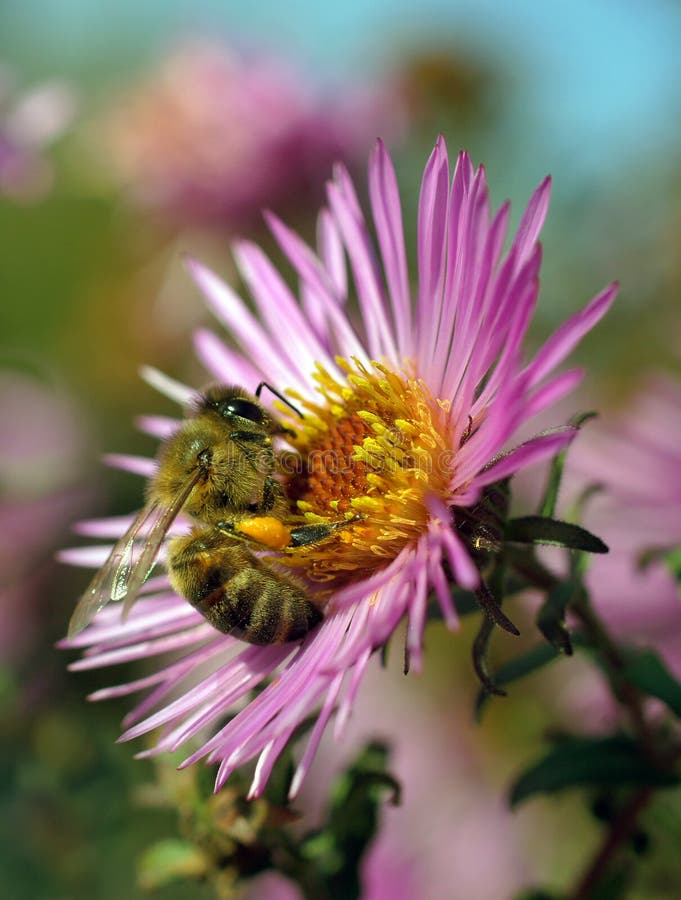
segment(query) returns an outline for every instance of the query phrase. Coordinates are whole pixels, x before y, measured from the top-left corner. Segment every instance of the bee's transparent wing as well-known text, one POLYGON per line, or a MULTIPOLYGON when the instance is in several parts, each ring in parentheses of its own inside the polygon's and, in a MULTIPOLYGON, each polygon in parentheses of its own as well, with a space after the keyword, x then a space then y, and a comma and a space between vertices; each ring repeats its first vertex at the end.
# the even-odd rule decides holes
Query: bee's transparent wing
POLYGON ((109 556, 77 604, 69 623, 67 638, 71 639, 85 628, 102 608, 110 602, 125 600, 121 617, 125 619, 137 598, 137 594, 153 567, 164 539, 172 523, 179 513, 200 476, 198 471, 195 476, 187 480, 168 507, 152 501, 140 511, 125 534, 116 542, 109 556), (136 542, 139 534, 147 526, 149 530, 140 547, 136 542))
POLYGON ((124 599, 121 619, 125 621, 140 589, 152 570, 164 539, 170 527, 184 505, 197 481, 202 477, 202 471, 198 468, 193 477, 189 478, 173 499, 169 506, 161 508, 151 527, 138 556, 133 562, 131 557, 129 567, 118 581, 117 586, 122 592, 115 599, 124 599))

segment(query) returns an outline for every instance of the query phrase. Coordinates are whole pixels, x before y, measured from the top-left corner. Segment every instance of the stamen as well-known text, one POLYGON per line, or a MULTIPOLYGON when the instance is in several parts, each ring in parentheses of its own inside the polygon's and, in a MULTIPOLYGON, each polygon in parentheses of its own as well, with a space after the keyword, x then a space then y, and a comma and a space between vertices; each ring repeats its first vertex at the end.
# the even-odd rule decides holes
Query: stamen
POLYGON ((394 559, 406 544, 415 541, 428 525, 427 495, 434 494, 448 500, 454 462, 452 438, 453 428, 448 404, 433 398, 423 381, 392 371, 377 361, 366 367, 357 360, 337 359, 338 366, 347 373, 346 383, 340 383, 319 366, 315 376, 320 400, 316 402, 294 395, 305 417, 295 423, 296 436, 292 441, 302 463, 297 471, 285 477, 287 494, 305 521, 334 523, 355 516, 360 518, 318 544, 288 549, 282 561, 320 582, 360 580, 394 559))

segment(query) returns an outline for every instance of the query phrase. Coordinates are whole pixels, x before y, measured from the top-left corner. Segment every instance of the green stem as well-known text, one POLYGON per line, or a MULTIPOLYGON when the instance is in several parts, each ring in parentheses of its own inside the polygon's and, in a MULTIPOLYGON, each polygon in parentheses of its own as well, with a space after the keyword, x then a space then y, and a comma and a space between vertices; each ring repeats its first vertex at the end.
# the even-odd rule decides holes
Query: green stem
POLYGON ((333 900, 333 894, 329 890, 324 878, 318 870, 313 861, 303 858, 295 841, 283 829, 280 838, 280 847, 272 854, 275 870, 281 872, 286 875, 297 884, 305 900, 333 900))
MULTIPOLYGON (((654 763, 659 763, 659 754, 656 750, 656 737, 645 716, 643 696, 627 679, 624 673, 625 663, 619 648, 591 604, 586 589, 576 590, 570 609, 578 618, 588 645, 598 653, 606 672, 616 698, 621 705, 626 709, 634 731, 647 758, 654 763)), ((553 589, 562 582, 538 560, 534 554, 515 553, 510 560, 514 569, 536 587, 547 592, 553 589)))
MULTIPOLYGON (((589 596, 583 585, 579 559, 574 557, 571 571, 577 587, 569 608, 579 621, 586 643, 597 655, 606 674, 615 698, 626 711, 641 751, 653 766, 660 768, 669 766, 679 753, 671 753, 661 743, 662 734, 648 722, 645 710, 645 696, 627 679, 624 655, 591 604, 589 596)), ((635 831, 639 817, 655 795, 654 787, 646 786, 635 792, 613 821, 600 846, 570 896, 568 900, 591 900, 617 854, 635 831)), ((561 582, 533 554, 514 553, 508 558, 513 568, 533 586, 548 593, 561 582)))
POLYGON ((636 829, 638 818, 653 797, 655 791, 650 787, 645 787, 636 792, 614 820, 601 845, 580 879, 575 889, 569 896, 569 900, 590 900, 609 868, 615 855, 626 841, 630 838, 636 829))
POLYGON ((475 672, 485 691, 489 694, 500 696, 506 696, 506 692, 495 684, 489 669, 487 659, 487 653, 490 639, 495 628, 495 624, 492 619, 484 614, 480 627, 473 643, 472 652, 472 659, 475 672))
POLYGON ((489 575, 489 587, 482 581, 480 589, 476 591, 476 598, 485 613, 472 647, 472 658, 475 671, 486 692, 499 696, 506 696, 506 692, 496 686, 489 670, 487 656, 490 641, 496 624, 512 634, 519 635, 519 631, 501 610, 506 574, 506 568, 504 558, 499 554, 489 575))
POLYGON ((637 688, 628 681, 625 674, 625 662, 619 648, 596 613, 585 590, 578 591, 570 608, 580 621, 589 643, 599 654, 617 699, 626 710, 643 752, 651 763, 658 764, 660 760, 656 745, 656 734, 647 721, 644 708, 644 698, 637 688))

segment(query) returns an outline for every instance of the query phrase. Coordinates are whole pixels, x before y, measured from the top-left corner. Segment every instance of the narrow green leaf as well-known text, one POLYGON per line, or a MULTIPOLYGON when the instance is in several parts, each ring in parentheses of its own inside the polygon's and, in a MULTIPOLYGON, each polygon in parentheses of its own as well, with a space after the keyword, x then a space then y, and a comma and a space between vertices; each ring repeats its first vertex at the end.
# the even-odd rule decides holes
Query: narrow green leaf
POLYGON ((602 540, 585 529, 575 524, 541 516, 527 516, 511 519, 506 523, 505 536, 507 541, 522 543, 552 545, 595 553, 607 553, 608 549, 602 540))
POLYGON ((663 701, 677 716, 681 718, 681 684, 670 672, 658 655, 651 649, 641 651, 627 651, 625 659, 624 677, 644 693, 663 701))
POLYGON ((569 788, 589 786, 651 786, 662 787, 679 783, 679 778, 675 773, 654 768, 640 754, 635 742, 623 735, 597 739, 569 737, 560 741, 538 762, 531 766, 517 779, 510 792, 510 805, 514 806, 536 794, 552 793, 569 788))
MULTIPOLYGON (((534 647, 526 653, 503 664, 494 674, 493 678, 495 686, 500 687, 522 678, 559 657, 559 653, 550 644, 541 644, 534 647)), ((475 704, 476 719, 480 719, 483 710, 491 695, 489 691, 483 688, 478 693, 475 704)))
MULTIPOLYGON (((533 647, 525 653, 502 664, 494 673, 494 682, 499 688, 521 679, 539 669, 560 658, 563 654, 549 643, 542 643, 533 647)), ((476 718, 479 719, 486 704, 490 698, 490 694, 482 688, 477 695, 475 706, 476 718)), ((583 638, 578 632, 572 635, 572 645, 581 647, 584 643, 583 638)))
POLYGON ((581 588, 569 580, 558 585, 550 591, 537 616, 537 626, 552 646, 559 651, 567 655, 572 655, 572 647, 569 633, 565 625, 566 610, 581 588))
POLYGON ((145 890, 153 890, 180 879, 195 879, 203 877, 209 869, 209 862, 203 852, 190 842, 177 839, 167 839, 154 844, 145 851, 138 863, 138 885, 145 890))

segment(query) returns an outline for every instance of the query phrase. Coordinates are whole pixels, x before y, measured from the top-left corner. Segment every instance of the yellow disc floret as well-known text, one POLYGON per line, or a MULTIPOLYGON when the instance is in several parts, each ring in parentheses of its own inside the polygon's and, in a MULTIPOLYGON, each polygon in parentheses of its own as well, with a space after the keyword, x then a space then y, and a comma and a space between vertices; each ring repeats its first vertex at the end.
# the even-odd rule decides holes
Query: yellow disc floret
POLYGON ((292 424, 298 434, 293 443, 300 459, 296 471, 285 475, 287 493, 298 512, 311 522, 329 522, 360 517, 347 528, 340 529, 327 541, 288 550, 283 563, 303 569, 308 576, 317 581, 361 579, 396 557, 406 544, 415 541, 427 526, 428 516, 425 499, 431 493, 447 498, 452 474, 452 439, 448 403, 434 399, 423 381, 391 371, 376 361, 367 367, 356 360, 336 360, 347 376, 342 384, 320 367, 314 375, 320 396, 319 403, 294 395, 305 416, 292 424))

